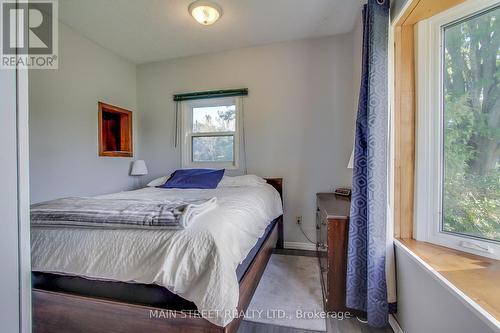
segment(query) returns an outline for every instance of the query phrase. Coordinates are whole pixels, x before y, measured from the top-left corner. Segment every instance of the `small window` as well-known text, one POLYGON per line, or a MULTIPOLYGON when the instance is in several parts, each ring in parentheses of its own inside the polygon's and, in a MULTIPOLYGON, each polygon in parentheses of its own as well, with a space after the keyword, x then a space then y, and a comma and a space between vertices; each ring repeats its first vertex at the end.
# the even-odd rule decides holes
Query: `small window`
POLYGON ((417 239, 432 242, 465 251, 498 259, 500 255, 500 47, 500 7, 491 0, 480 0, 467 2, 418 24, 418 111, 417 182, 416 233, 417 239))
POLYGON ((182 152, 183 167, 197 167, 218 168, 237 169, 239 164, 238 157, 240 118, 239 111, 238 98, 228 98, 206 99, 187 102, 183 103, 183 143, 182 152))
POLYGON ((100 102, 98 103, 99 139, 99 156, 116 157, 133 157, 132 127, 132 112, 121 108, 100 102))

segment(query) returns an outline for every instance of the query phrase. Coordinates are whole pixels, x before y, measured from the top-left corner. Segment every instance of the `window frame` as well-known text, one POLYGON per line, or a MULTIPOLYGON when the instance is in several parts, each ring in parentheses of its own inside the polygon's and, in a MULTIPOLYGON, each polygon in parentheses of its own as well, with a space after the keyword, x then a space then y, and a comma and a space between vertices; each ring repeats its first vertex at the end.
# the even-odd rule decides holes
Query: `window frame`
POLYGON ((442 231, 442 223, 443 165, 444 161, 443 148, 443 137, 444 133, 443 118, 444 114, 443 109, 443 46, 444 28, 456 22, 463 20, 500 5, 499 0, 469 0, 464 3, 418 23, 416 31, 416 44, 417 52, 416 56, 417 118, 417 128, 416 165, 414 233, 416 239, 448 247, 469 253, 500 260, 500 243, 493 240, 482 239, 471 236, 442 231))
POLYGON ((222 97, 220 98, 212 98, 192 100, 183 102, 181 109, 182 113, 181 120, 182 135, 181 159, 183 168, 222 168, 232 170, 239 169, 240 163, 240 149, 242 121, 241 108, 241 97, 222 97), (235 105, 235 131, 217 132, 203 132, 193 133, 193 108, 203 107, 224 106, 230 105, 235 105), (193 161, 193 152, 192 150, 194 137, 208 137, 213 136, 221 137, 224 136, 233 136, 233 162, 222 161, 218 162, 197 162, 193 161))

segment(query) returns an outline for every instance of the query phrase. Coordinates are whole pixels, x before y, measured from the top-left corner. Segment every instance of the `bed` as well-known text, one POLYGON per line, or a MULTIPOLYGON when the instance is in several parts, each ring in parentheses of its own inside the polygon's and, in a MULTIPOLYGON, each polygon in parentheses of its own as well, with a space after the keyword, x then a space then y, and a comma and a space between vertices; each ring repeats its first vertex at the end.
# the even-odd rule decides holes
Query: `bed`
MULTIPOLYGON (((283 220, 281 206, 282 178, 270 178, 262 189, 243 189, 214 190, 221 207, 233 213, 222 216, 216 211, 202 215, 185 231, 106 231, 81 228, 36 228, 32 231, 33 281, 33 323, 35 332, 134 332, 138 331, 155 332, 235 332, 251 299, 274 247, 282 247, 283 220), (125 251, 131 251, 140 255, 129 256, 125 251), (276 203, 277 199, 280 203, 278 210, 276 203), (101 249, 95 244, 103 244, 101 249)), ((117 198, 162 196, 173 191, 166 192, 162 189, 145 189, 113 195, 117 198)), ((192 191, 195 198, 199 191, 192 191)))

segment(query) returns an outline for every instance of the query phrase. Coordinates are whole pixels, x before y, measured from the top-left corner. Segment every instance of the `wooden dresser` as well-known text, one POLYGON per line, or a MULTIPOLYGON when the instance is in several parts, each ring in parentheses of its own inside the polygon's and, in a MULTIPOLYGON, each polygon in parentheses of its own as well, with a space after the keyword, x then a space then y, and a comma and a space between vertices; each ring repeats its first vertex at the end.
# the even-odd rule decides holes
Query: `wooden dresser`
POLYGON ((317 212, 316 221, 317 237, 318 241, 317 246, 317 252, 322 273, 321 276, 325 310, 328 311, 346 311, 345 300, 346 270, 347 262, 347 241, 350 207, 350 199, 330 193, 317 193, 317 212))

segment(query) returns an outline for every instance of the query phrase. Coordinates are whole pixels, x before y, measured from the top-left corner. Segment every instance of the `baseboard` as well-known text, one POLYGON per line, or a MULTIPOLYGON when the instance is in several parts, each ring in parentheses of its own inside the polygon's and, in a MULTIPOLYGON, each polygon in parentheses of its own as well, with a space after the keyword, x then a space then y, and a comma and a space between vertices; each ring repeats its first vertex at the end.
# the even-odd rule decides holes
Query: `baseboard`
POLYGON ((403 331, 400 326, 393 314, 389 314, 389 323, 394 332, 395 333, 403 333, 403 331))
POLYGON ((307 250, 308 251, 316 251, 316 244, 309 243, 295 242, 284 242, 284 245, 285 249, 307 250))

